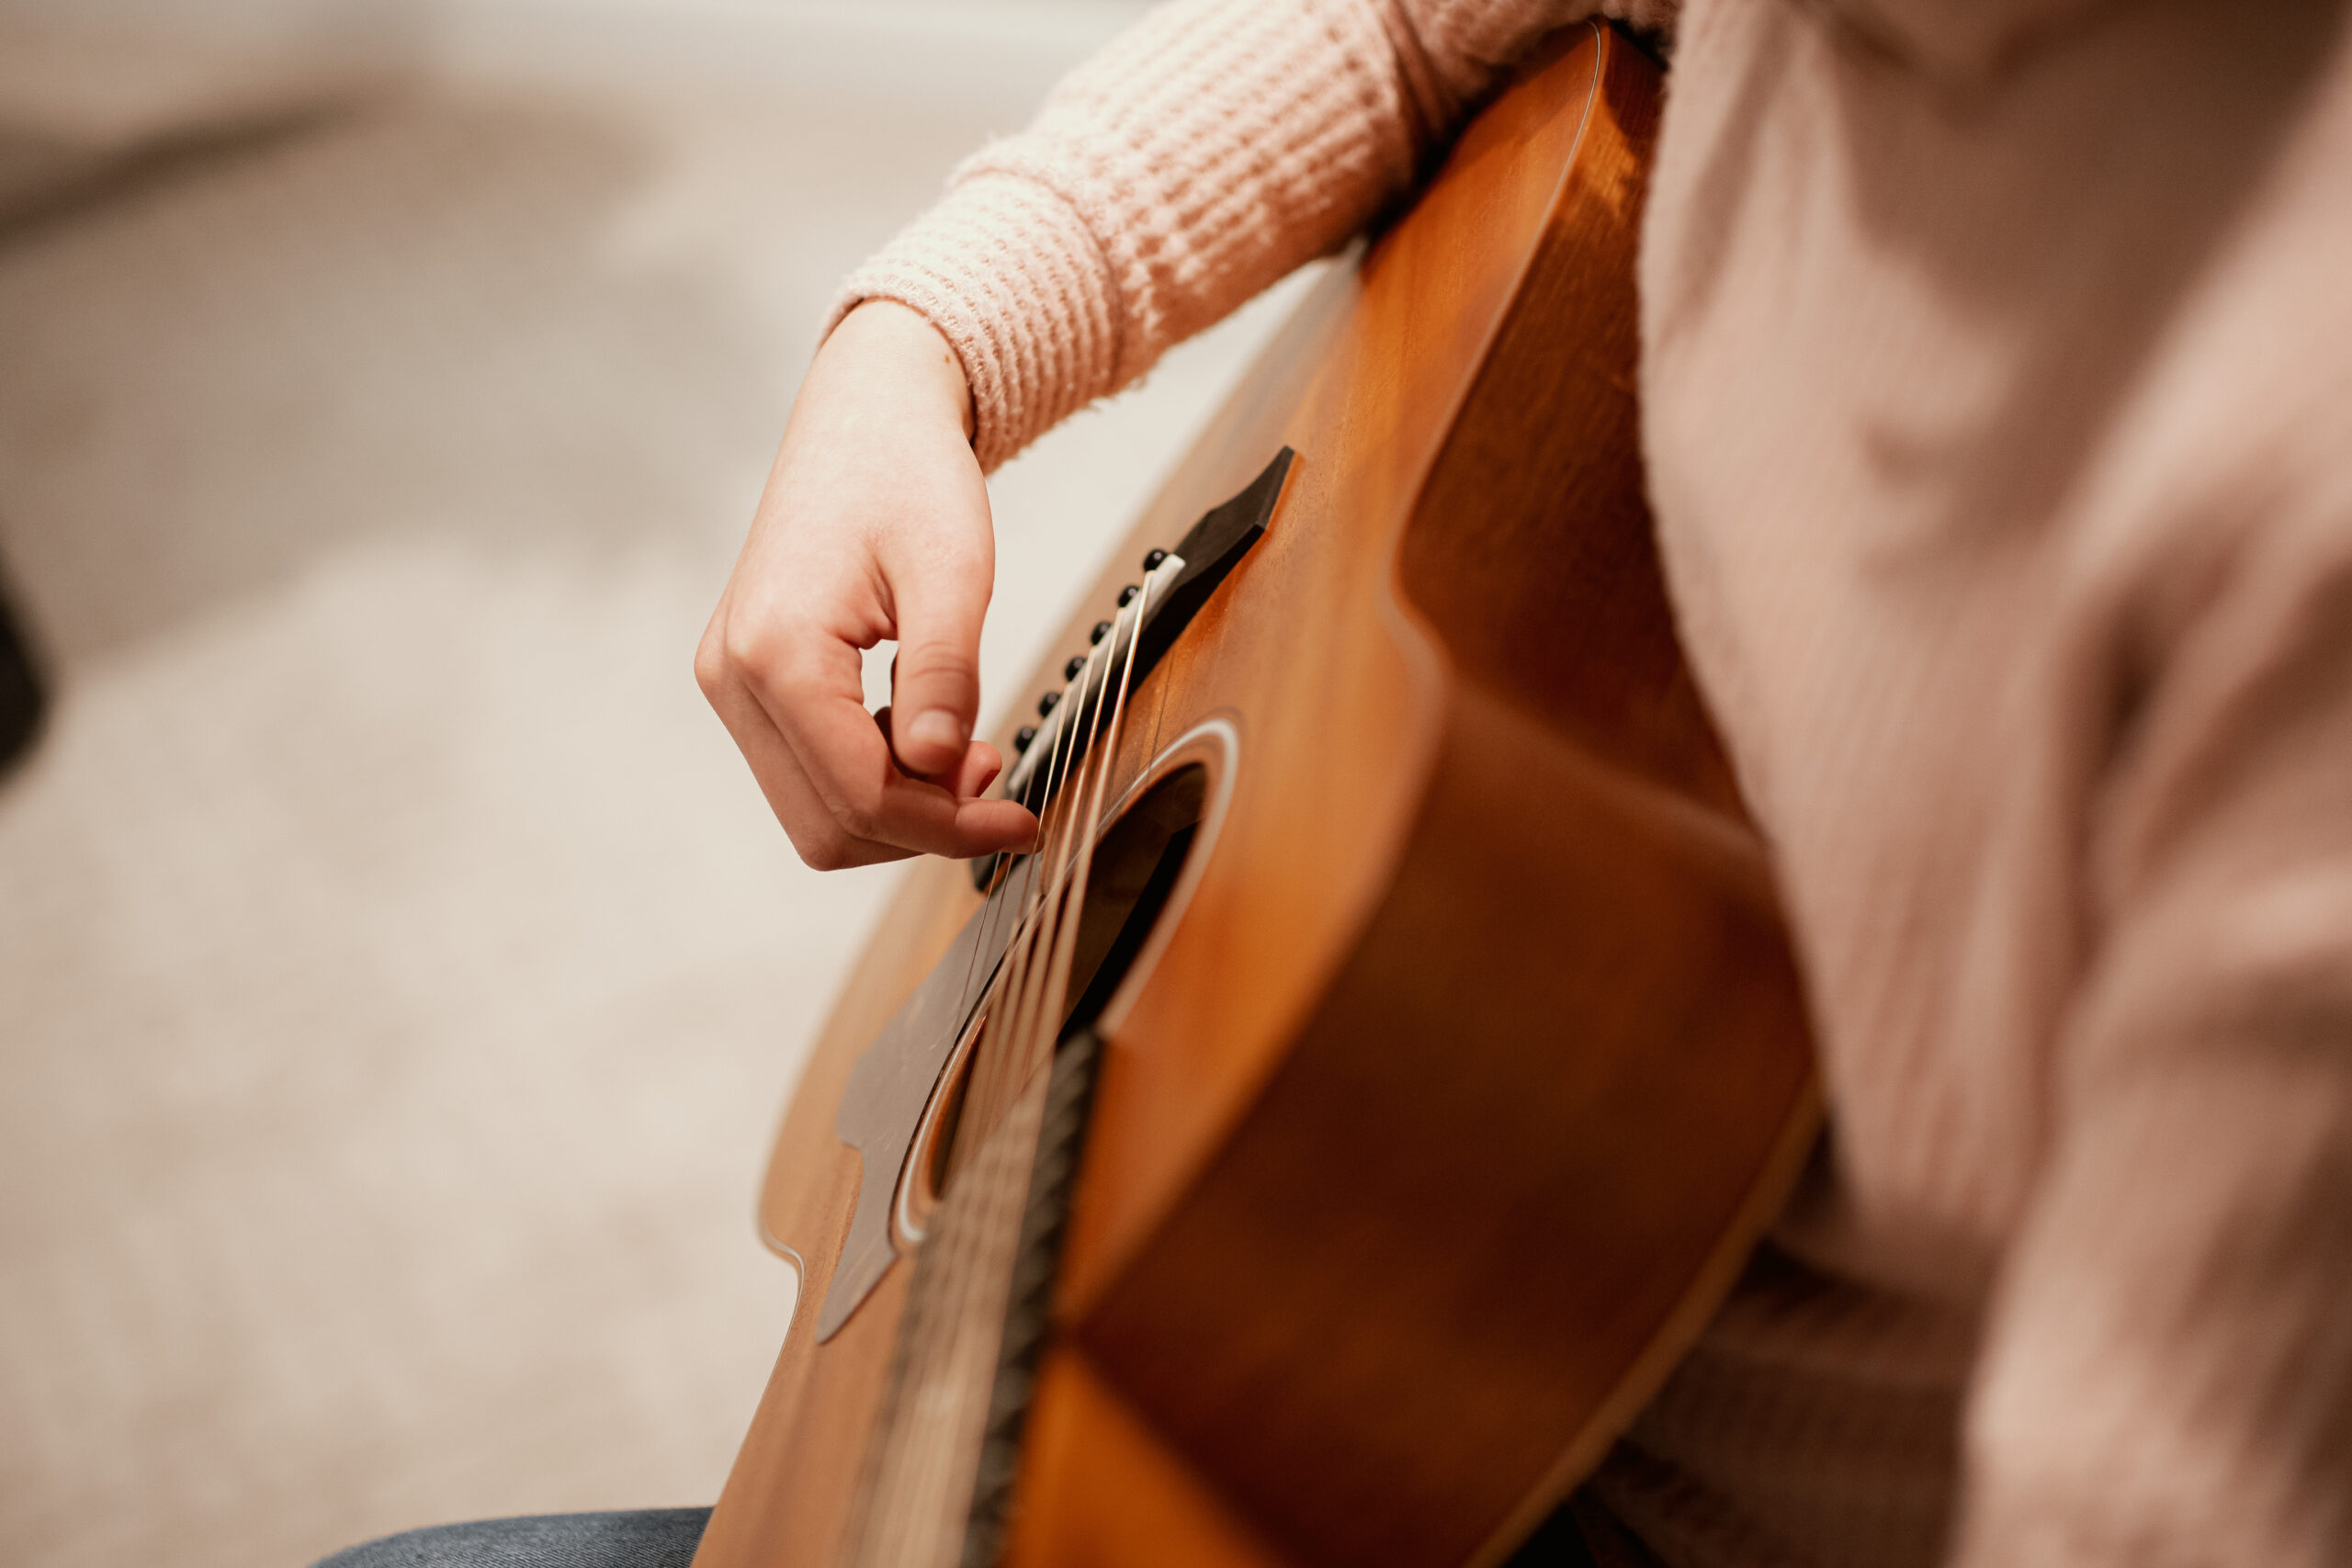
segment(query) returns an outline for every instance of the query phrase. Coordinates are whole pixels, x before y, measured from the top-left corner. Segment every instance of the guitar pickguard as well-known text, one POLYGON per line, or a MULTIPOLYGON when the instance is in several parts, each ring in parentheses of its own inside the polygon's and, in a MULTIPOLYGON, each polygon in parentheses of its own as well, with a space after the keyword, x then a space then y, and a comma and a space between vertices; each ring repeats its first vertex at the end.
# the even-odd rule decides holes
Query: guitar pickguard
POLYGON ((899 1179, 918 1126, 957 1040, 991 982, 1019 912, 1024 908, 1034 856, 1015 863, 1006 890, 976 911, 924 980, 855 1060, 837 1111, 834 1129, 842 1142, 861 1153, 859 1187, 849 1234, 834 1269, 819 1317, 819 1342, 833 1337, 882 1279, 898 1255, 892 1237, 891 1211, 899 1179))

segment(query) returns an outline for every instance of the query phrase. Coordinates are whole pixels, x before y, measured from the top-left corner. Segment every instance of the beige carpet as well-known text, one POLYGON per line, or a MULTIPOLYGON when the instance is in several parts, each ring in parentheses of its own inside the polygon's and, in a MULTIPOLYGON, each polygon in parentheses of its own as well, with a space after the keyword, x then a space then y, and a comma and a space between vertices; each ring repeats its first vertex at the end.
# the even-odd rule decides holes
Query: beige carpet
MULTIPOLYGON (((0 547, 62 693, 42 749, 0 792, 0 1561, 68 1568, 300 1564, 355 1539, 480 1514, 708 1501, 719 1484, 789 1309, 789 1271, 755 1246, 749 1215, 765 1140, 808 1035, 893 873, 819 877, 799 867, 693 686, 687 660, 750 510, 831 280, 920 204, 986 124, 678 84, 604 98, 426 84, 379 89, 146 164, 0 230, 0 547)), ((996 487, 1005 556, 989 669, 1001 684, 1269 318, 1266 310, 1174 361, 1140 398, 1080 420, 996 487)))

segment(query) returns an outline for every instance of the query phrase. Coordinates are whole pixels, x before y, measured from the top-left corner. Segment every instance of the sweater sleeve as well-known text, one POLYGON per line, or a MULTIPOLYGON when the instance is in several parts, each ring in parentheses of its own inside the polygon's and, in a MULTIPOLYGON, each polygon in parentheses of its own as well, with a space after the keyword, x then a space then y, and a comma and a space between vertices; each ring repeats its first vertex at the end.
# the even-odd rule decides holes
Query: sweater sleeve
POLYGON ((825 329, 865 299, 894 299, 923 313, 956 346, 974 395, 978 455, 992 469, 1074 410, 1139 379, 1166 349, 1213 322, 1306 260, 1338 247, 1402 190, 1521 54, 1550 29, 1602 12, 1654 31, 1669 26, 1677 0, 1176 0, 1155 10, 1057 86, 1028 130, 984 147, 954 173, 945 197, 848 278, 825 329))
MULTIPOLYGON (((2055 1043, 2048 1148, 1990 1315, 1969 1416, 1966 1491, 1957 1561, 1965 1567, 2169 1568, 2233 1562, 2320 1568, 2352 1551, 2352 382, 2336 357, 2291 348, 2298 332, 2336 342, 2352 311, 2324 321, 2281 309, 2242 379, 2219 376, 2142 456, 2139 501, 2167 537, 2118 591, 2108 668, 2081 716, 2109 730, 2108 762, 2086 783, 2083 919, 2089 962, 2055 1043), (2165 453, 2204 454, 2250 418, 2215 405, 2233 390, 2268 423, 2218 475, 2188 476, 2165 453), (2285 386, 2277 365, 2322 369, 2319 389, 2285 386)), ((2329 293, 2308 275, 2256 298, 2313 301, 2329 293)))

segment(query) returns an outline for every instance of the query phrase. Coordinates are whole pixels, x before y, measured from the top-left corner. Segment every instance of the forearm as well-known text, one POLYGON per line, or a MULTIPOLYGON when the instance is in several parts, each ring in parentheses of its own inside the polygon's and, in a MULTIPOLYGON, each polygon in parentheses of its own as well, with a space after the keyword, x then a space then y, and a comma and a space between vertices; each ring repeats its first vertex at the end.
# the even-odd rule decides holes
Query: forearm
POLYGON ((1659 0, 1178 0, 1151 15, 1058 86, 1030 130, 984 149, 957 171, 947 197, 846 282, 832 319, 868 297, 898 299, 923 313, 956 348, 975 398, 977 450, 993 468, 1073 410, 1138 379, 1168 347, 1206 326, 1305 261, 1337 247, 1402 191, 1512 61, 1545 32, 1578 17, 1629 6, 1638 22, 1663 27, 1672 9, 1659 0))

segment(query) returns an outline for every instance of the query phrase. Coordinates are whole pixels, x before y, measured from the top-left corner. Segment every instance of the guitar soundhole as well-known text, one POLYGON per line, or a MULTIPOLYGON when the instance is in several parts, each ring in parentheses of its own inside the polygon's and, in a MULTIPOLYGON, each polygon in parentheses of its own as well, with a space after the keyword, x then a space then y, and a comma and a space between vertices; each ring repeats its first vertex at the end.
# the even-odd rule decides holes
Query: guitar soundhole
MULTIPOLYGON (((1167 912, 1199 833, 1209 792, 1209 769, 1195 761, 1172 770, 1132 803, 1107 829, 1096 845, 1074 951, 1067 1006, 1057 1038, 1063 1043, 1098 1021, 1136 967, 1167 912)), ((971 1044, 981 1031, 977 1018, 944 1073, 909 1163, 916 1190, 901 1213, 915 1219, 911 1239, 920 1239, 922 1217, 937 1205, 951 1184, 958 1147, 968 1131, 964 1125, 977 1055, 971 1044)))

